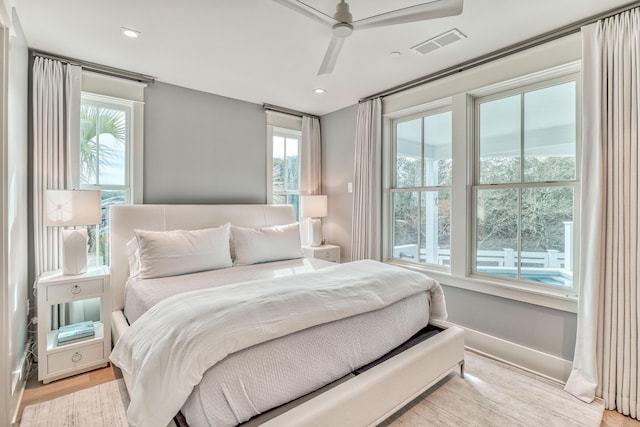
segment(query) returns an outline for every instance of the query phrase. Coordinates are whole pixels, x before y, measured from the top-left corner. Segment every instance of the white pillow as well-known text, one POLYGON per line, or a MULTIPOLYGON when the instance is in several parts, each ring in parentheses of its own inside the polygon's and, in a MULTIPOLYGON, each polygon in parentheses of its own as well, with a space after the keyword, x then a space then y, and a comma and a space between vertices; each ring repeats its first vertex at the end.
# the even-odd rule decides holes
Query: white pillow
POLYGON ((139 275, 140 269, 140 254, 138 245, 137 241, 137 237, 134 236, 132 239, 127 242, 126 246, 127 250, 127 254, 129 266, 129 277, 135 277, 139 275))
POLYGON ((229 246, 230 224, 226 224, 217 228, 213 228, 189 231, 183 230, 163 231, 163 232, 139 230, 134 230, 136 235, 139 249, 140 263, 139 278, 150 278, 171 276, 209 270, 224 268, 232 266, 229 246))
POLYGON ((257 228, 248 228, 231 226, 232 238, 235 248, 235 265, 243 265, 298 258, 302 257, 299 224, 294 222, 293 224, 263 227, 257 228))

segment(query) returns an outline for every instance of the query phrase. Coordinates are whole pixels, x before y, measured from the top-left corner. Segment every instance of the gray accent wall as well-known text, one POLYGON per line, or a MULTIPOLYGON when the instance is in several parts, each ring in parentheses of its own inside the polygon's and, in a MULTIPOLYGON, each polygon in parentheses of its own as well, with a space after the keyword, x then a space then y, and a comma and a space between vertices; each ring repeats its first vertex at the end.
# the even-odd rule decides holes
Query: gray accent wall
POLYGON ((358 105, 354 105, 321 117, 322 157, 322 192, 328 196, 328 216, 323 219, 323 235, 327 242, 341 247, 341 258, 343 262, 350 260, 352 224, 351 226, 353 194, 347 191, 348 182, 353 182, 354 174, 355 142, 355 135, 357 112, 358 105))
POLYGON ((450 322, 480 332, 517 344, 568 360, 573 360, 577 326, 577 318, 576 314, 509 299, 449 286, 443 283, 444 290, 450 322))
POLYGON ((145 90, 144 153, 144 184, 143 197, 144 203, 192 203, 196 204, 249 203, 266 203, 266 117, 261 105, 246 102, 158 82, 148 86, 145 90))

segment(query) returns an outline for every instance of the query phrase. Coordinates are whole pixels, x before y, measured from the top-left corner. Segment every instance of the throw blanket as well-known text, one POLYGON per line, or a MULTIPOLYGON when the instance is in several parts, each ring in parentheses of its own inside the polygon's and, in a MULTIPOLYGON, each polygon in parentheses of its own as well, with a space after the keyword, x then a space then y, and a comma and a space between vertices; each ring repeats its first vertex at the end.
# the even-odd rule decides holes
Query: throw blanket
POLYGON ((446 320, 446 311, 443 294, 439 284, 423 274, 370 260, 363 260, 334 266, 315 272, 266 280, 239 283, 218 288, 194 291, 167 298, 153 307, 137 320, 119 340, 110 356, 111 361, 131 377, 130 404, 127 418, 132 426, 143 427, 165 426, 180 409, 206 370, 232 353, 266 341, 317 325, 379 309, 414 294, 427 291, 431 293, 431 318, 446 320))

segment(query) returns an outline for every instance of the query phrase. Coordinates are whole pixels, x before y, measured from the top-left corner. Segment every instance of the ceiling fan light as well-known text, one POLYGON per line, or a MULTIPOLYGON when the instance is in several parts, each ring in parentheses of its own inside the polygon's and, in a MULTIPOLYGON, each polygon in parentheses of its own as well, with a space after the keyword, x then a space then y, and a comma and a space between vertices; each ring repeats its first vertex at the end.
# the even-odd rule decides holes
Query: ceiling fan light
POLYGON ((351 35, 353 31, 353 26, 348 23, 342 22, 334 25, 332 28, 333 35, 336 37, 345 38, 351 35))

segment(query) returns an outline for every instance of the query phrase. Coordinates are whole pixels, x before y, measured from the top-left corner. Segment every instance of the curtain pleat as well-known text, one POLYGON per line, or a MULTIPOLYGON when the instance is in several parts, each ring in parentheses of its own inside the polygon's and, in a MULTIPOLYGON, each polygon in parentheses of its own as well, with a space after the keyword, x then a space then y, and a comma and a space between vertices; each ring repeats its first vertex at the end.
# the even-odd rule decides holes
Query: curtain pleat
POLYGON ((585 401, 591 401, 596 396, 604 398, 606 409, 616 409, 623 414, 638 418, 640 404, 638 400, 639 350, 638 331, 640 327, 638 281, 640 258, 638 243, 640 235, 638 132, 640 93, 640 10, 634 9, 583 28, 583 108, 582 223, 582 251, 580 266, 581 287, 578 316, 578 328, 573 368, 565 389, 585 401))
POLYGON ((380 98, 359 103, 356 127, 353 202, 351 260, 372 259, 381 260, 381 200, 382 178, 381 174, 382 140, 382 103, 380 98))
MULTIPOLYGON (((79 121, 81 82, 81 67, 62 64, 61 62, 36 56, 33 67, 33 170, 33 207, 35 262, 35 273, 37 277, 44 271, 56 270, 60 267, 59 249, 59 229, 44 226, 45 199, 44 194, 47 189, 65 189, 71 185, 68 169, 68 157, 70 153, 70 138, 76 138, 75 147, 79 145, 79 121)), ((73 155, 79 158, 79 152, 73 155)))

